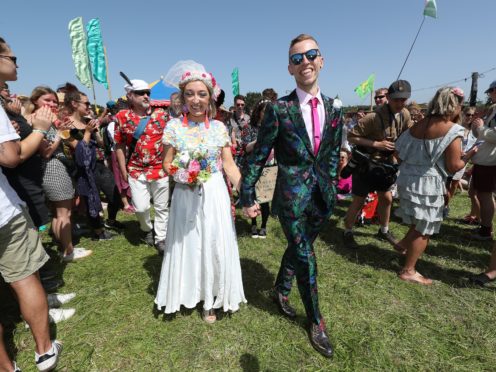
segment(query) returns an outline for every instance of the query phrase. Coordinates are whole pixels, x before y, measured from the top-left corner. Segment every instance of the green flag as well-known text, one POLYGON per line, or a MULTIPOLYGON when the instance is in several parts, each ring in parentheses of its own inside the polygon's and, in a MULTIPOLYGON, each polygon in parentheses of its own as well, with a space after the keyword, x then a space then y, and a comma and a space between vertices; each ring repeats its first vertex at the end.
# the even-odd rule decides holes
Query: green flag
POLYGON ((69 35, 71 40, 72 52, 72 56, 76 71, 76 75, 82 84, 89 88, 93 86, 91 75, 91 70, 88 59, 86 37, 82 17, 77 17, 69 22, 69 35))
POLYGON ((371 74, 366 81, 362 82, 359 86, 354 89, 358 96, 363 99, 367 94, 372 92, 374 88, 375 76, 375 74, 371 74))
POLYGON ((92 19, 87 23, 86 28, 88 38, 87 43, 87 49, 91 63, 93 74, 94 79, 104 85, 108 91, 107 75, 105 59, 105 55, 102 36, 101 34, 100 23, 99 19, 95 18, 96 19, 92 19))
POLYGON ((238 95, 240 91, 239 88, 239 71, 237 67, 235 68, 234 68, 231 75, 232 79, 232 91, 234 96, 238 95))
POLYGON ((423 16, 429 16, 433 18, 437 18, 437 8, 436 1, 434 0, 426 0, 425 6, 423 14, 425 15, 423 16))

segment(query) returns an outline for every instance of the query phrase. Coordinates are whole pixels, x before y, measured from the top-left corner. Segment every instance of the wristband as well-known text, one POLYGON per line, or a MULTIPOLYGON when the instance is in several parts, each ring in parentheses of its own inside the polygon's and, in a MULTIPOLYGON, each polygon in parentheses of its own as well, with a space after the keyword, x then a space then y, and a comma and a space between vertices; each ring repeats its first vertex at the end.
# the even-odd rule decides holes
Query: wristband
POLYGON ((32 129, 32 132, 41 133, 42 133, 45 138, 48 132, 47 130, 36 129, 32 129))

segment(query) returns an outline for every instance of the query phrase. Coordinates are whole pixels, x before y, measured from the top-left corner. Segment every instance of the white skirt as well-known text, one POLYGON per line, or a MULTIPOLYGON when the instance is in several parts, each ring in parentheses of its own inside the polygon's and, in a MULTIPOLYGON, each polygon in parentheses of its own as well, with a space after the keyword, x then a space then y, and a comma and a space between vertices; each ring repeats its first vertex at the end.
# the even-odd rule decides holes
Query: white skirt
POLYGON ((182 184, 176 184, 173 194, 170 211, 165 250, 160 279, 155 302, 159 309, 164 308, 164 313, 173 313, 179 311, 181 305, 193 309, 200 301, 204 301, 204 310, 221 308, 225 311, 238 311, 240 302, 246 302, 243 287, 239 255, 229 196, 222 174, 218 172, 213 174, 205 184, 193 188, 182 184))

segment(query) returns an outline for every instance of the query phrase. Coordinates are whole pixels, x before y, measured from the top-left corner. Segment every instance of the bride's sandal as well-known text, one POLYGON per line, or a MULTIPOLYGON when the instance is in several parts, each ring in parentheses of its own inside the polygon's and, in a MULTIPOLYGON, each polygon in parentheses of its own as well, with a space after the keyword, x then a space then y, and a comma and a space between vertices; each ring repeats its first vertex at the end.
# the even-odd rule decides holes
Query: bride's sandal
POLYGON ((213 308, 209 310, 203 310, 202 317, 205 322, 209 324, 214 324, 217 319, 214 309, 213 308))
POLYGON ((425 285, 432 285, 433 281, 431 279, 427 278, 426 278, 416 271, 412 274, 407 272, 408 271, 401 271, 398 275, 398 277, 402 280, 409 282, 425 285))

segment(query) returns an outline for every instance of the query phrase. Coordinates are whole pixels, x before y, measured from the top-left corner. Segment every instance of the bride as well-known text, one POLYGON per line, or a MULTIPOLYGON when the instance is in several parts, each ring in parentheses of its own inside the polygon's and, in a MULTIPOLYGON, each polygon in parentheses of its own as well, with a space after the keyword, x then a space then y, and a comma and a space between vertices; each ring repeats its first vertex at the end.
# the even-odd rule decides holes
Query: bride
POLYGON ((246 302, 243 287, 238 249, 228 193, 222 173, 223 169, 232 183, 239 189, 241 175, 232 158, 228 133, 223 123, 212 119, 215 115, 215 96, 220 90, 211 74, 207 73, 201 65, 196 64, 194 69, 183 73, 179 82, 180 96, 185 108, 183 117, 170 120, 163 134, 164 152, 163 167, 168 174, 174 177, 176 184, 172 198, 165 253, 155 303, 159 309, 165 308, 165 313, 173 313, 178 311, 182 305, 188 308, 193 308, 203 300, 203 319, 208 323, 216 322, 216 309, 233 312, 238 310, 240 302, 246 302))

